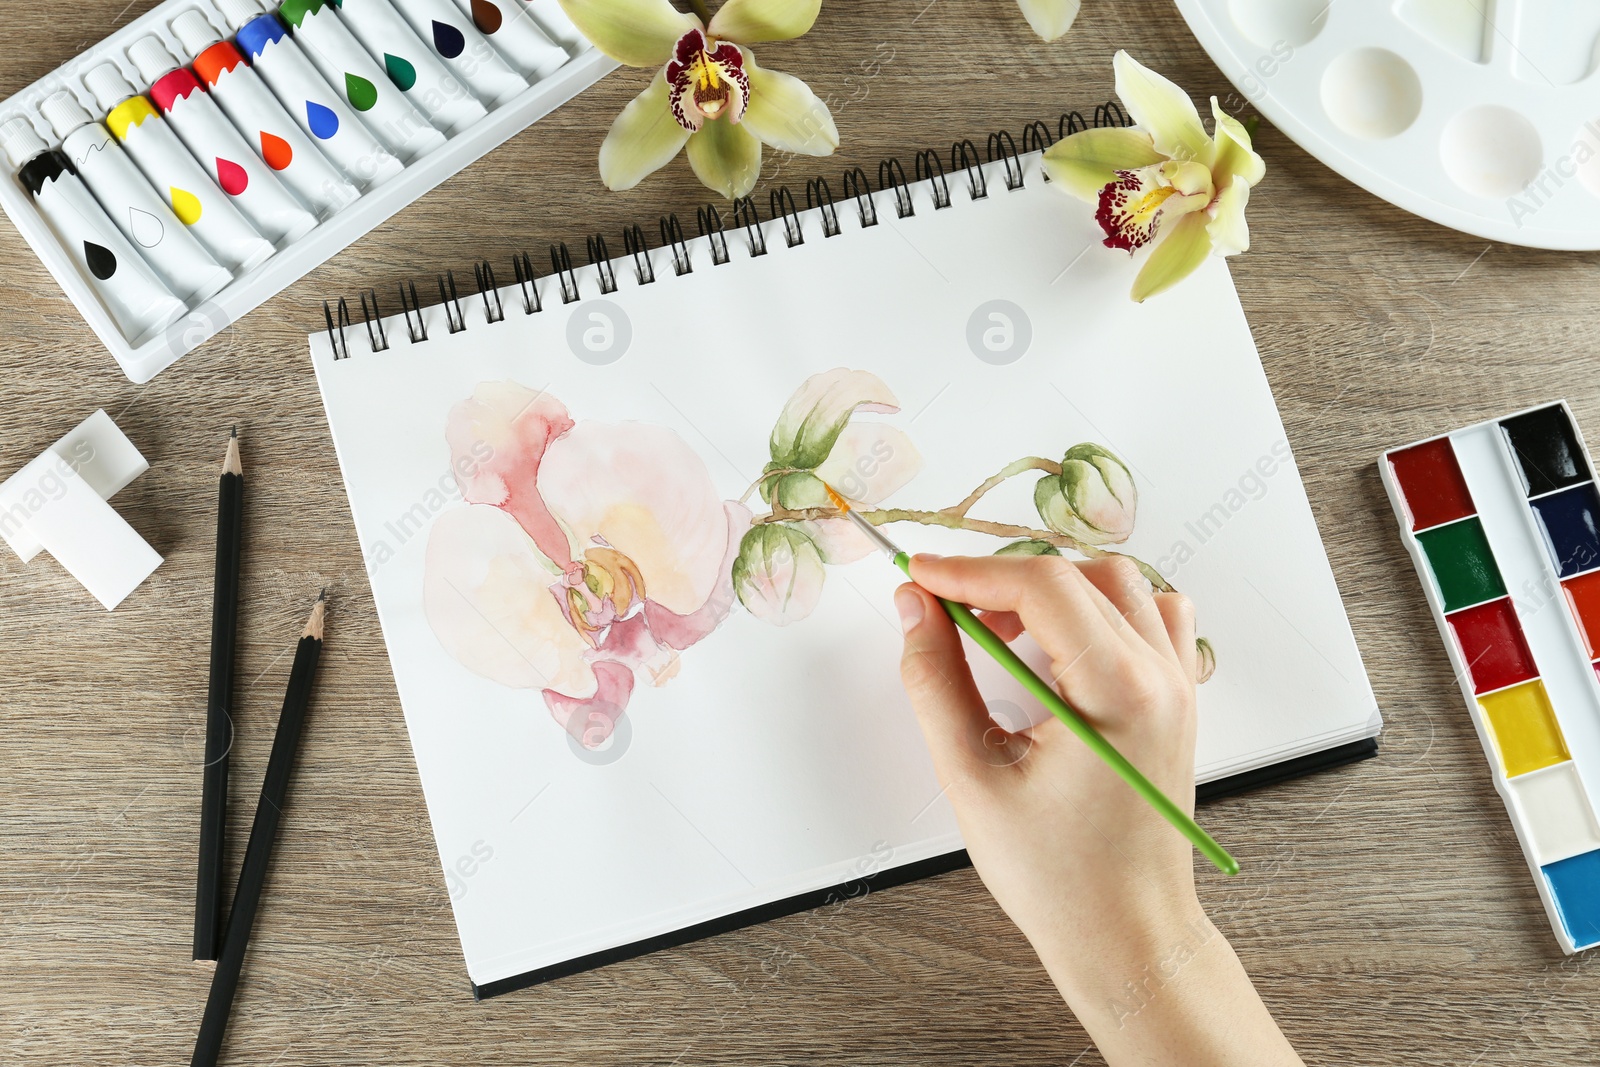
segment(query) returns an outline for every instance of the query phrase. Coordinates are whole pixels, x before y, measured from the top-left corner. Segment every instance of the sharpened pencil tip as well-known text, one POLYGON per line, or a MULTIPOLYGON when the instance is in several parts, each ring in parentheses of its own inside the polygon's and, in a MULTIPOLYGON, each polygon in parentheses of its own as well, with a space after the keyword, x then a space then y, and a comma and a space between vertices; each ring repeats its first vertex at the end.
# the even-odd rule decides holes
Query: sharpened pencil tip
POLYGON ((230 437, 237 438, 237 428, 236 424, 231 427, 230 437))
POLYGON ((312 637, 318 640, 323 638, 326 609, 326 589, 324 588, 314 604, 301 637, 312 637))
POLYGON ((236 431, 230 435, 226 452, 223 470, 223 474, 233 474, 238 475, 242 474, 242 468, 237 435, 236 431))

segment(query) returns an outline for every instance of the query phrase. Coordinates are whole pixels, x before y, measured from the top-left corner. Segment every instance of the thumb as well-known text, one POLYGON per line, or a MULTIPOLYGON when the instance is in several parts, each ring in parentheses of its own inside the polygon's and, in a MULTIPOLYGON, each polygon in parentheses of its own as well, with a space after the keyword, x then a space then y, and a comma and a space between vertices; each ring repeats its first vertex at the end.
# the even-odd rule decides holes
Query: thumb
POLYGON ((996 727, 975 684, 961 642, 960 633, 935 597, 914 583, 903 584, 895 593, 895 605, 901 617, 904 640, 901 668, 902 680, 913 706, 941 779, 948 783, 954 773, 970 772, 974 765, 984 763, 985 740, 996 727))

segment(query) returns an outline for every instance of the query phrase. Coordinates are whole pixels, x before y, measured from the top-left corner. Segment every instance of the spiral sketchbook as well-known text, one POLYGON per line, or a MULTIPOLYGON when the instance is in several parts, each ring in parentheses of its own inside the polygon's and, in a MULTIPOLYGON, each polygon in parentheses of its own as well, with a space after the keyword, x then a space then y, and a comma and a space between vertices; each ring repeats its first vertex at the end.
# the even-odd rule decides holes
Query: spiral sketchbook
MULTIPOLYGON (((692 238, 675 217, 628 230, 619 256, 596 237, 582 266, 560 245, 543 272, 519 255, 509 275, 480 263, 475 288, 441 276, 442 302, 422 308, 413 282, 400 285, 401 313, 384 317, 375 289, 329 307, 311 346, 475 994, 488 996, 963 865, 962 840, 899 682, 900 637, 891 597, 902 576, 831 510, 818 485, 831 483, 908 550, 950 553, 1122 551, 1192 598, 1216 668, 1200 689, 1197 772, 1209 797, 1372 754, 1381 719, 1226 262, 1214 259, 1175 289, 1137 306, 1127 296, 1139 261, 1104 247, 1090 209, 1047 182, 1037 152, 1020 154, 1000 135, 983 163, 970 143, 918 157, 912 178, 890 160, 873 188, 858 169, 836 188, 821 180, 773 193, 767 219, 745 200, 727 217, 702 209, 692 238)), ((1009 676, 980 654, 973 666, 995 721, 1018 730, 1041 713, 1009 676)), ((1026 635, 1018 646, 1039 670, 1049 670, 1026 635)))

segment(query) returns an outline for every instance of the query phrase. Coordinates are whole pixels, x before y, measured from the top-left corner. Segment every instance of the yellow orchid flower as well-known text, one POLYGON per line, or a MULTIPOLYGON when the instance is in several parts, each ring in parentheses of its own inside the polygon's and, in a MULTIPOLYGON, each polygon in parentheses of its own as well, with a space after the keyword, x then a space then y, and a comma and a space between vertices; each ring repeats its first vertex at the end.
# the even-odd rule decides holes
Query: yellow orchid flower
POLYGON ((1071 27, 1080 10, 1080 0, 1016 0, 1024 17, 1036 34, 1045 41, 1053 41, 1065 34, 1071 27))
POLYGON ((763 144, 779 150, 818 156, 830 155, 840 142, 829 108, 798 78, 759 67, 747 45, 795 38, 812 28, 822 0, 727 0, 710 19, 676 10, 668 0, 560 0, 561 6, 581 32, 602 52, 628 66, 661 68, 651 84, 618 114, 599 151, 601 180, 612 190, 629 189, 676 157, 686 146, 689 163, 702 184, 732 199, 749 194, 759 176, 763 144))
POLYGON ((1195 270, 1208 255, 1230 256, 1249 249, 1249 235, 1245 215, 1250 189, 1264 176, 1265 163, 1252 149, 1249 132, 1211 97, 1215 133, 1207 136, 1196 108, 1181 88, 1118 50, 1114 59, 1116 93, 1136 125, 1130 128, 1095 128, 1068 136, 1044 152, 1044 166, 1052 181, 1076 196, 1097 205, 1096 219, 1106 234, 1104 245, 1133 252, 1149 244, 1154 246, 1134 282, 1130 296, 1140 302, 1172 287, 1195 270))

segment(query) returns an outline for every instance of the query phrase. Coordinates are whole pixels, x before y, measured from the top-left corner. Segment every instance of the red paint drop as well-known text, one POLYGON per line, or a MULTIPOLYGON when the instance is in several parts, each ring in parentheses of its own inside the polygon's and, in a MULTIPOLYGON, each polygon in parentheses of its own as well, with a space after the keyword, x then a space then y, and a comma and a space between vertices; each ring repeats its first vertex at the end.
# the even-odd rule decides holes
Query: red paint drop
POLYGON ((218 156, 216 160, 218 181, 223 190, 230 195, 235 196, 242 194, 248 185, 248 173, 238 164, 218 156))
POLYGON ((288 167, 292 161, 293 152, 291 147, 284 139, 262 130, 260 136, 263 160, 275 171, 281 171, 288 167))

